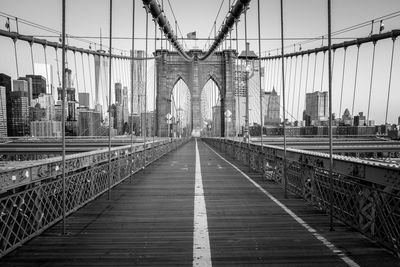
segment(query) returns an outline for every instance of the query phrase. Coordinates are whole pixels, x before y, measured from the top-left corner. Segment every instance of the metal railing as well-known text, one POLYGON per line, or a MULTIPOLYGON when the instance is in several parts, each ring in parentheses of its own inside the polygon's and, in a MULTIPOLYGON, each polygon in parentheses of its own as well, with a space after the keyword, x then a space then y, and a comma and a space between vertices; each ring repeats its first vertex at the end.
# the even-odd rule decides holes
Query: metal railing
MULTIPOLYGON (((334 155, 333 174, 330 179, 329 158, 328 154, 312 152, 288 148, 286 159, 286 182, 287 190, 311 203, 319 209, 329 212, 332 204, 333 216, 391 250, 400 257, 400 168, 393 164, 371 162, 355 158, 334 155)), ((265 145, 262 151, 260 145, 244 143, 231 140, 214 138, 204 138, 203 140, 249 167, 252 171, 261 172, 266 179, 273 180, 280 184, 284 183, 283 172, 284 152, 282 147, 265 145)))
MULTIPOLYGON (((30 162, 31 166, 15 167, 0 173, 0 258, 61 220, 64 214, 63 205, 63 190, 61 175, 61 156, 53 159, 49 159, 44 162, 30 162)), ((108 149, 66 156, 66 207, 65 214, 70 214, 126 179, 172 150, 185 143, 188 139, 174 139, 151 143, 130 145, 112 148, 110 154, 108 149), (108 158, 111 153, 111 172, 110 174, 108 158)))

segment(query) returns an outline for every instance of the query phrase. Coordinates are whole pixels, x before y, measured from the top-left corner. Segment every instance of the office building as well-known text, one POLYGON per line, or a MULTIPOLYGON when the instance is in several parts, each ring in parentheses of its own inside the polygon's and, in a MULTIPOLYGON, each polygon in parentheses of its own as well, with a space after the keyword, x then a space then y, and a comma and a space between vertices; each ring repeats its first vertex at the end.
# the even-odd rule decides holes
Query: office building
POLYGON ((81 107, 85 107, 89 108, 90 101, 90 97, 89 93, 79 93, 79 97, 78 95, 79 101, 79 106, 81 107))
POLYGON ((1 86, 5 87, 6 101, 6 107, 7 127, 7 136, 11 136, 11 121, 10 119, 12 115, 11 106, 11 92, 12 88, 11 83, 11 77, 3 73, 0 73, 0 86, 1 86))
MULTIPOLYGON (((19 77, 18 80, 21 81, 26 81, 27 85, 28 97, 28 105, 31 106, 31 101, 33 98, 32 93, 33 87, 33 83, 32 78, 28 77, 19 77)), ((16 90, 14 85, 13 84, 14 88, 14 92, 16 90)))
POLYGON ((122 104, 122 96, 123 98, 122 91, 122 84, 120 83, 115 83, 114 87, 115 91, 115 103, 119 103, 122 104))
POLYGON ((325 91, 323 92, 318 91, 313 93, 306 93, 306 108, 305 112, 306 122, 306 126, 317 126, 323 125, 324 122, 328 121, 329 117, 329 99, 328 92, 325 91), (307 125, 307 120, 310 123, 307 125))
POLYGON ((41 93, 37 98, 32 100, 31 102, 31 106, 36 106, 36 104, 39 104, 41 109, 42 108, 45 109, 45 118, 44 116, 43 120, 55 120, 55 103, 54 99, 51 94, 47 94, 41 93))
POLYGON ((109 80, 108 73, 109 60, 106 56, 106 55, 104 50, 101 49, 96 51, 100 54, 98 54, 94 55, 95 75, 95 103, 93 104, 100 104, 103 106, 108 106, 108 103, 106 103, 106 97, 108 90, 108 78, 109 80))
MULTIPOLYGON (((137 114, 139 115, 144 109, 144 102, 140 98, 144 95, 144 91, 145 69, 145 61, 143 60, 134 60, 133 63, 133 67, 132 65, 134 75, 133 76, 133 103, 134 103, 133 107, 132 114, 137 114)), ((136 51, 136 49, 133 54, 135 58, 144 58, 145 56, 145 52, 141 50, 136 51)))
POLYGON ((35 137, 61 137, 62 133, 62 123, 59 121, 47 121, 44 120, 40 121, 31 121, 30 123, 31 135, 35 137))
MULTIPOLYGON (((54 77, 53 65, 49 64, 39 63, 34 63, 35 72, 34 75, 43 77, 45 81, 45 91, 42 93, 46 93, 51 94, 55 97, 53 94, 54 93, 56 94, 58 92, 54 92, 54 82, 53 75, 54 77)), ((59 86, 61 86, 61 82, 59 79, 59 86)), ((61 72, 59 78, 60 80, 61 72)))
MULTIPOLYGON (((66 120, 69 121, 77 121, 77 112, 76 110, 78 102, 76 101, 76 97, 75 88, 72 87, 72 80, 71 73, 72 73, 70 69, 66 69, 65 72, 66 76, 65 74, 66 94, 66 100, 65 98, 66 104, 66 109, 67 113, 66 120)), ((58 88, 58 100, 62 101, 62 88, 58 88)))
POLYGON ((11 112, 12 116, 7 120, 11 122, 10 132, 9 136, 24 136, 30 134, 29 113, 28 98, 28 91, 12 91, 10 95, 11 99, 11 112))
POLYGON ((263 109, 264 125, 279 125, 280 121, 280 97, 276 92, 274 88, 271 92, 264 92, 263 98, 262 101, 263 101, 262 105, 263 109))
POLYGON ((356 116, 354 116, 354 126, 366 126, 366 116, 362 113, 364 112, 358 112, 360 113, 356 116))
POLYGON ((128 123, 129 111, 128 90, 129 89, 125 86, 122 91, 122 114, 123 124, 128 123))
POLYGON ((7 114, 6 95, 6 89, 4 86, 0 86, 0 137, 6 137, 7 135, 7 114))
POLYGON ((41 108, 41 105, 38 103, 34 106, 29 107, 29 120, 30 122, 35 121, 44 121, 49 119, 46 119, 46 110, 45 108, 41 108))
POLYGON ((40 94, 45 94, 47 93, 46 86, 46 80, 43 76, 39 75, 26 75, 26 78, 31 79, 32 84, 32 88, 31 93, 32 99, 36 99, 40 94))

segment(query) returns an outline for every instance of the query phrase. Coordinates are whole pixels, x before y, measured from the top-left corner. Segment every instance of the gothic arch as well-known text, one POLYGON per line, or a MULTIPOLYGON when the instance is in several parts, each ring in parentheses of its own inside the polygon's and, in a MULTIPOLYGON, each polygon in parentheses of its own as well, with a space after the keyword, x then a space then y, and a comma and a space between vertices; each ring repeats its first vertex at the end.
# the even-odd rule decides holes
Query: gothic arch
POLYGON ((188 83, 184 78, 182 74, 183 73, 177 73, 173 79, 173 83, 170 84, 172 85, 169 89, 169 94, 170 96, 173 92, 173 90, 176 84, 177 84, 181 79, 185 84, 189 89, 189 85, 188 83))
POLYGON ((200 86, 201 90, 200 94, 202 94, 203 91, 205 86, 208 82, 210 80, 211 80, 215 83, 218 88, 218 90, 220 97, 224 96, 221 84, 214 73, 209 73, 206 77, 206 79, 204 79, 204 84, 203 82, 200 86))
MULTIPOLYGON (((173 89, 177 82, 182 79, 187 86, 190 92, 192 130, 199 133, 203 127, 201 100, 201 94, 207 82, 211 79, 218 86, 221 102, 221 122, 219 128, 222 137, 225 131, 224 112, 229 107, 235 106, 234 88, 233 83, 234 83, 235 67, 234 60, 237 54, 235 50, 225 50, 221 52, 216 52, 204 61, 197 60, 205 53, 200 50, 191 50, 187 52, 193 56, 194 60, 188 61, 183 58, 175 51, 169 51, 164 49, 155 51, 156 61, 157 83, 156 88, 157 92, 156 99, 156 131, 158 136, 166 136, 168 132, 168 126, 164 119, 166 114, 171 112, 170 102, 173 89)), ((230 128, 228 133, 234 133, 234 128, 230 128)), ((231 112, 235 115, 235 109, 231 112)))

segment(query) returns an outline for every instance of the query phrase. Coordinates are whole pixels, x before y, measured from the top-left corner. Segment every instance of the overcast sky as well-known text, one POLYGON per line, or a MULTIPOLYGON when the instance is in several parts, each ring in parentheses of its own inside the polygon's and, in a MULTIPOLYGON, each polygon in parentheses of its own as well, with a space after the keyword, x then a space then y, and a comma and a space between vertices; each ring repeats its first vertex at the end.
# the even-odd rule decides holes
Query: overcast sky
MULTIPOLYGON (((327 1, 319 0, 285 0, 284 10, 285 38, 309 38, 319 36, 327 33, 327 1)), ((67 32, 71 35, 93 37, 99 36, 101 28, 103 37, 109 35, 109 0, 67 0, 67 32)), ((332 23, 333 31, 341 29, 380 17, 400 10, 400 0, 332 0, 332 23)), ((207 38, 212 28, 221 0, 169 0, 177 19, 179 27, 183 35, 193 31, 197 31, 197 37, 207 38)), ((61 0, 1 0, 0 11, 33 22, 61 31, 61 0)), ((377 121, 383 120, 386 103, 386 95, 388 84, 388 71, 390 64, 391 40, 378 43, 376 61, 376 71, 373 83, 373 99, 376 104, 372 105, 371 110, 375 115, 377 121)), ((279 0, 261 0, 261 24, 262 38, 280 38, 280 17, 279 0)), ((130 38, 132 32, 132 1, 124 0, 113 0, 113 36, 130 38)), ((366 94, 368 96, 372 46, 365 45, 360 52, 360 70, 359 93, 362 97, 356 99, 357 111, 366 111, 366 94)), ((0 42, 3 54, 0 66, 0 71, 16 76, 15 63, 12 40, 1 37, 0 42)), ((354 61, 356 49, 349 49, 347 55, 347 65, 344 85, 345 89, 345 107, 351 105, 355 65, 354 61)), ((145 37, 145 12, 142 6, 142 1, 136 0, 135 28, 137 37, 145 37)), ((248 13, 248 38, 257 38, 257 0, 252 0, 248 13)), ((341 79, 341 70, 343 63, 343 51, 337 50, 334 73, 334 88, 336 92, 340 91, 341 79)), ((20 62, 20 74, 29 73, 30 62, 22 63, 24 58, 30 59, 30 52, 27 44, 18 44, 20 62)), ((345 34, 339 37, 363 37, 368 36, 371 27, 366 27, 345 34)), ((392 83, 393 99, 400 99, 400 76, 395 74, 392 83)), ((262 51, 276 50, 281 44, 276 40, 263 40, 262 45, 262 51)), ((400 28, 400 18, 396 18, 384 21, 386 31, 400 28)), ((45 32, 20 24, 20 34, 50 34, 45 32)), ((390 112, 390 121, 395 122, 400 114, 400 109, 397 104, 392 102, 390 112)), ((131 40, 114 40, 115 47, 128 51, 131 47, 131 40)), ((219 27, 228 10, 229 1, 225 0, 216 24, 219 27)), ((394 70, 397 74, 400 70, 400 49, 397 41, 395 55, 394 70)), ((43 61, 43 47, 34 47, 35 61, 43 61)), ((164 9, 171 23, 175 23, 167 0, 164 0, 164 9)), ((239 37, 244 38, 244 19, 242 18, 239 25, 239 37)), ((82 47, 88 48, 88 44, 70 39, 70 44, 82 47)), ((317 47, 321 45, 321 40, 303 46, 303 50, 309 47, 317 47)), ((145 40, 136 40, 136 49, 144 49, 145 40)), ((251 49, 258 52, 257 42, 252 40, 251 49)), ((151 21, 149 35, 154 37, 154 25, 151 21)), ((154 50, 154 41, 149 41, 149 54, 154 50)), ((338 106, 339 93, 335 93, 334 104, 338 106)), ((204 48, 205 42, 198 41, 196 45, 200 48, 204 48)), ((240 40, 239 45, 239 51, 244 49, 244 41, 240 40)), ((188 41, 187 44, 190 49, 195 45, 194 41, 188 41)), ((5 17, 0 24, 0 28, 4 29, 5 17)), ((302 40, 287 41, 288 45, 302 40)), ((379 27, 377 23, 374 29, 376 34, 379 27)), ((11 28, 15 31, 15 24, 11 22, 11 28)), ((344 40, 334 40, 334 42, 341 42, 344 40)), ((55 60, 50 56, 49 61, 55 60)), ((289 52, 294 50, 290 47, 289 52)), ((99 41, 88 38, 92 41, 99 41)), ((107 40, 102 41, 108 44, 107 40)))

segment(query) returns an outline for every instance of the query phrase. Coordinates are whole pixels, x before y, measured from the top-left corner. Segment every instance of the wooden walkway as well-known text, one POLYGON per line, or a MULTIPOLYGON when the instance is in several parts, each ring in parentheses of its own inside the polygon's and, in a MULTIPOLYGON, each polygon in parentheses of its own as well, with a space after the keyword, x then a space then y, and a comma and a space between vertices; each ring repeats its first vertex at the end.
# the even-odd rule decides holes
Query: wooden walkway
MULTIPOLYGON (((68 217, 68 235, 64 236, 60 235, 60 225, 55 226, 0 260, 0 266, 193 266, 193 250, 199 249, 192 244, 196 238, 194 231, 195 205, 196 144, 193 140, 155 163, 113 189, 111 201, 107 200, 107 193, 68 217)), ((400 260, 358 233, 335 221, 335 232, 329 232, 329 220, 326 215, 308 205, 302 200, 292 196, 284 200, 281 188, 274 183, 262 181, 256 174, 247 174, 267 191, 263 192, 237 170, 211 150, 205 143, 198 141, 201 167, 201 175, 204 195, 196 194, 205 200, 206 214, 199 213, 207 218, 206 226, 201 223, 199 227, 209 227, 200 232, 209 237, 209 248, 212 266, 400 266, 400 260)))

